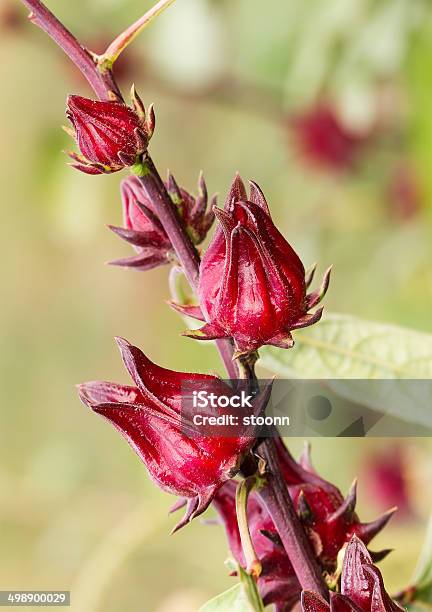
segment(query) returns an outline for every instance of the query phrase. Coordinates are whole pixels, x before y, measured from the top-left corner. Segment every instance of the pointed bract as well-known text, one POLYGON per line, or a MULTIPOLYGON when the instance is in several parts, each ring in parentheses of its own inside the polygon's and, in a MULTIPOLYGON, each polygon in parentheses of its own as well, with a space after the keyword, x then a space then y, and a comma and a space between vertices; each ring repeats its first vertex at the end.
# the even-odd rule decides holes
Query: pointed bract
POLYGON ((376 536, 380 532, 381 532, 390 520, 397 510, 397 508, 392 508, 377 519, 369 523, 362 524, 358 530, 357 534, 363 541, 368 542, 376 536))

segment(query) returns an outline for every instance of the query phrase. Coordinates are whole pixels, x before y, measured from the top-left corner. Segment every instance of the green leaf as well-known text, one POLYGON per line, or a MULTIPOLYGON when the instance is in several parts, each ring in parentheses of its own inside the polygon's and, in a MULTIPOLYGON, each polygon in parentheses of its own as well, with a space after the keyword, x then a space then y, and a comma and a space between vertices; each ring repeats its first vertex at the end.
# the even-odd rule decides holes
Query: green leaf
POLYGON ((261 364, 274 372, 287 376, 303 378, 361 378, 365 379, 392 378, 432 378, 432 335, 396 326, 367 321, 352 316, 326 313, 320 323, 295 333, 295 349, 283 351, 272 347, 266 347, 260 350, 261 364))
POLYGON ((332 388, 338 395, 373 409, 381 409, 384 401, 389 415, 424 426, 432 426, 432 417, 427 396, 430 386, 420 384, 415 386, 404 379, 432 379, 432 335, 391 325, 372 322, 346 315, 326 314, 323 320, 314 326, 295 332, 295 347, 285 351, 272 347, 265 347, 260 350, 260 364, 270 371, 286 378, 329 379, 326 385, 332 388), (384 388, 379 382, 370 384, 365 391, 365 384, 351 379, 399 379, 391 388, 392 399, 381 397, 385 390, 388 394, 389 385, 384 388), (407 400, 412 409, 406 410, 407 400), (350 383, 345 383, 342 379, 350 379, 350 383))
POLYGON ((264 607, 255 582, 252 577, 247 574, 242 568, 236 565, 235 569, 240 577, 240 582, 228 590, 212 599, 205 604, 200 608, 199 612, 264 612, 264 607))

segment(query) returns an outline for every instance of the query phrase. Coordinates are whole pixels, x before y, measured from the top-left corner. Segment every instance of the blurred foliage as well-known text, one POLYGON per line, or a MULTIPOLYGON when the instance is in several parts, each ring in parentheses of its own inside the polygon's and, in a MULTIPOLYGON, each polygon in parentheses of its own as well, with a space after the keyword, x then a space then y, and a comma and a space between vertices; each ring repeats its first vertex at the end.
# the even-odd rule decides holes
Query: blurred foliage
POLYGON ((432 610, 432 519, 431 517, 425 538, 421 555, 412 581, 415 586, 415 594, 414 596, 415 602, 409 609, 415 608, 418 602, 419 607, 424 606, 432 610))
MULTIPOLYGON (((89 177, 70 170, 60 150, 72 146, 61 129, 65 96, 69 91, 89 95, 89 88, 52 42, 25 19, 25 10, 14 0, 1 0, 0 25, 2 40, 0 154, 3 225, 1 355, 2 444, 0 470, 1 588, 72 589, 72 609, 81 612, 149 611, 194 612, 209 598, 233 585, 222 564, 228 551, 220 528, 195 523, 171 538, 168 534, 174 520, 165 515, 173 500, 152 486, 136 457, 118 435, 78 403, 73 384, 93 377, 127 381, 111 337, 120 334, 142 347, 151 358, 167 367, 205 371, 220 368, 214 349, 177 336, 184 325, 162 302, 168 298, 165 268, 142 274, 108 268, 103 262, 129 253, 128 248, 103 226, 120 223, 119 176, 89 177)), ((241 0, 178 0, 126 53, 120 75, 126 91, 133 79, 145 101, 156 103, 157 127, 151 150, 160 169, 171 168, 182 185, 194 187, 199 170, 204 169, 210 189, 219 192, 221 201, 235 170, 259 182, 268 198, 275 220, 306 263, 334 264, 334 278, 325 306, 330 310, 432 332, 431 149, 432 14, 427 0, 269 0, 264 4, 241 0), (318 171, 304 162, 294 145, 289 126, 291 114, 307 109, 323 96, 333 101, 347 127, 370 132, 369 144, 353 169, 342 172, 318 171), (392 188, 406 166, 411 167, 419 200, 406 212, 405 191, 392 188), (402 209, 394 194, 402 192, 402 209)), ((413 498, 419 519, 388 528, 375 547, 396 549, 381 565, 391 589, 398 589, 407 584, 424 535, 424 524, 432 499, 426 483, 432 479, 429 440, 404 442, 410 450, 413 498)), ((84 42, 99 49, 152 3, 140 0, 50 0, 48 4, 84 42)), ((381 441, 322 440, 314 440, 314 460, 322 473, 345 489, 362 466, 362 457, 381 441)), ((361 513, 366 520, 374 517, 374 500, 367 497, 360 482, 361 513)), ((297 453, 302 442, 289 442, 297 453)))

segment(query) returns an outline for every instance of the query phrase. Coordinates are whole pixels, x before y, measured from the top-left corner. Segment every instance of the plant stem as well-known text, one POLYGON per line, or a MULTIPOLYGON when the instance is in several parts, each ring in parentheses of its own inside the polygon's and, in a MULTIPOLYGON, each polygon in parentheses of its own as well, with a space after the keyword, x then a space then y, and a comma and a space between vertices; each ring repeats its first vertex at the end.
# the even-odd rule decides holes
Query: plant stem
POLYGON ((106 63, 109 67, 113 64, 121 53, 138 35, 150 22, 172 4, 175 0, 160 0, 139 19, 118 36, 107 48, 105 52, 99 57, 99 63, 106 63))
POLYGON ((90 52, 81 45, 74 36, 55 16, 40 0, 21 0, 23 3, 31 12, 29 17, 32 22, 48 34, 63 50, 66 54, 79 69, 85 77, 97 95, 102 100, 110 100, 114 98, 122 99, 119 89, 110 72, 103 74, 98 71, 94 60, 90 52))
MULTIPOLYGON (((262 440, 255 452, 265 460, 265 485, 257 488, 257 493, 264 503, 274 523, 285 550, 289 558, 302 589, 311 591, 321 594, 327 601, 329 597, 328 589, 303 526, 297 514, 286 483, 283 477, 275 445, 272 436, 262 440)), ((243 370, 249 382, 249 391, 256 392, 258 388, 258 382, 255 372, 255 363, 257 359, 257 354, 249 360, 247 369, 243 366, 243 370)), ((274 426, 272 430, 273 435, 279 435, 274 426)))
POLYGON ((198 287, 200 258, 197 251, 188 236, 162 180, 150 156, 147 152, 139 166, 138 177, 150 201, 154 204, 157 214, 159 220, 167 234, 181 264, 187 279, 189 283, 194 290, 198 287))
POLYGON ((267 485, 256 491, 264 503, 273 521, 302 588, 318 593, 328 600, 328 590, 324 581, 303 527, 297 515, 287 487, 281 472, 275 446, 271 437, 267 438, 258 446, 258 451, 265 460, 268 472, 267 479, 267 485))
MULTIPOLYGON (((159 219, 172 244, 187 279, 191 287, 196 293, 198 288, 200 259, 197 250, 188 236, 162 180, 150 156, 146 152, 140 170, 139 179, 147 195, 154 205, 159 219)), ((233 353, 232 343, 228 340, 217 340, 216 344, 230 379, 236 379, 238 375, 237 365, 232 361, 233 353)))

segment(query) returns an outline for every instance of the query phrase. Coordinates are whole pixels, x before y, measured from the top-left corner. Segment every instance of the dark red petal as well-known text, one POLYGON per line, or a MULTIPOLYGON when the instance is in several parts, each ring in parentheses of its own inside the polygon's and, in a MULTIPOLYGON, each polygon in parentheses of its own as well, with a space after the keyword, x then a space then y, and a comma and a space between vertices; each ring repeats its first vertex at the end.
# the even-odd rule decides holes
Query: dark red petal
POLYGON ((348 598, 342 595, 335 593, 331 593, 331 612, 362 612, 362 609, 360 608, 353 602, 348 598))
POLYGON ((287 332, 285 333, 281 333, 275 336, 266 341, 267 345, 273 346, 284 349, 288 349, 293 347, 295 343, 291 333, 287 332))
POLYGON ((325 273, 320 287, 318 290, 311 294, 306 297, 306 307, 308 310, 314 307, 321 302, 327 291, 329 286, 330 278, 332 267, 330 266, 325 273))
POLYGON ((321 320, 323 312, 323 308, 321 307, 314 313, 309 313, 304 315, 299 318, 293 323, 289 326, 293 330, 303 328, 310 326, 316 323, 321 320))
POLYGON ((370 564, 372 560, 364 544, 357 536, 353 536, 347 546, 345 553, 341 582, 341 590, 342 594, 350 598, 355 603, 363 609, 367 609, 370 604, 373 591, 373 582, 363 569, 363 564, 370 564))
POLYGON ((270 217, 270 211, 265 197, 261 189, 258 184, 253 181, 249 181, 250 189, 250 201, 257 205, 270 217))
POLYGON ((69 96, 67 114, 74 126, 78 145, 82 153, 89 161, 101 164, 108 167, 114 171, 119 170, 126 165, 131 165, 138 154, 143 152, 147 143, 136 138, 142 128, 140 120, 136 112, 131 108, 119 102, 101 101, 88 99, 80 96, 69 96))
POLYGON ((373 588, 370 606, 370 612, 399 612, 404 609, 397 604, 397 603, 392 600, 385 590, 382 576, 380 571, 372 564, 364 564, 363 569, 368 578, 373 581, 373 588))
POLYGON ((92 408, 98 404, 109 403, 128 403, 133 404, 142 402, 143 397, 136 387, 129 386, 103 381, 92 381, 77 385, 80 398, 86 405, 92 408))
POLYGON ((165 243, 162 243, 156 239, 152 236, 149 236, 146 232, 109 225, 108 224, 108 228, 121 238, 127 242, 135 246, 140 247, 152 247, 159 248, 161 247, 166 248, 165 243))
POLYGON ((303 591, 301 597, 301 604, 303 612, 330 612, 330 607, 327 602, 318 595, 314 593, 307 591, 303 591))
POLYGON ((246 200, 247 198, 246 190, 243 182, 238 172, 236 174, 232 182, 227 196, 225 202, 224 206, 224 210, 228 212, 232 210, 232 206, 234 202, 241 200, 246 200))
POLYGON ((120 349, 124 363, 136 385, 145 396, 172 409, 180 415, 185 384, 209 385, 212 390, 226 393, 229 388, 215 376, 202 374, 177 372, 163 368, 149 360, 140 349, 132 345, 123 338, 115 338, 120 349))

